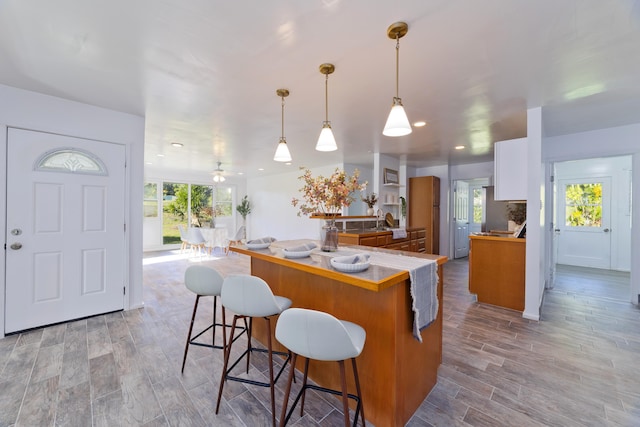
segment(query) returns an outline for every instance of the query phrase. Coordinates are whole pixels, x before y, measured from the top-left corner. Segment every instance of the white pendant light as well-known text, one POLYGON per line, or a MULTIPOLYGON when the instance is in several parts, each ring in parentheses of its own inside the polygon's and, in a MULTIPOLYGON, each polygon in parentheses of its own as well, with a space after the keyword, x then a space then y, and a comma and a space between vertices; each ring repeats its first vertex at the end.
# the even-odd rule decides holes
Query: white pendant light
POLYGON ((412 129, 399 96, 399 39, 408 33, 408 25, 403 22, 397 22, 388 27, 387 32, 388 37, 396 40, 396 94, 393 100, 392 108, 389 115, 383 131, 383 135, 394 137, 407 135, 411 133, 412 129))
POLYGON ((330 121, 328 119, 328 75, 334 72, 335 68, 333 64, 325 63, 320 65, 319 69, 322 74, 325 74, 325 118, 320 135, 315 148, 318 151, 328 152, 337 150, 337 145, 332 130, 330 121))
POLYGON ((285 106, 284 98, 289 95, 289 91, 286 89, 278 89, 276 92, 278 96, 282 98, 282 107, 281 136, 274 156, 274 160, 280 162, 291 162, 292 158, 289 151, 284 134, 284 104, 285 106))

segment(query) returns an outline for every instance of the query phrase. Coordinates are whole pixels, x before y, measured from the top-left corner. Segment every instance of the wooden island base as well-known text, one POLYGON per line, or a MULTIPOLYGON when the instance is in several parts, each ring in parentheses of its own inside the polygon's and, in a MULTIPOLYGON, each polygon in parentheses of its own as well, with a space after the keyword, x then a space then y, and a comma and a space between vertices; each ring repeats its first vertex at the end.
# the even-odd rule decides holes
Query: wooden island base
MULTIPOLYGON (((340 319, 351 321, 362 326, 367 334, 364 350, 357 360, 366 418, 377 427, 405 425, 436 383, 438 370, 442 357, 442 272, 440 266, 438 288, 439 306, 438 317, 430 326, 422 331, 423 343, 419 343, 412 335, 413 314, 411 307, 408 272, 401 272, 397 276, 396 283, 379 291, 373 291, 340 280, 340 276, 349 276, 333 271, 324 276, 320 270, 279 257, 259 256, 251 251, 232 248, 238 252, 251 256, 251 273, 264 279, 270 286, 275 294, 288 297, 293 301, 293 307, 309 308, 328 312, 340 319)), ((338 363, 311 361, 309 377, 320 385, 340 390, 338 363)), ((254 322, 254 338, 266 343, 266 332, 264 322, 254 322)), ((349 390, 355 390, 348 362, 348 372, 349 390)), ((303 369, 303 361, 300 357, 297 367, 299 371, 303 369)), ((274 340, 277 348, 283 350, 282 346, 274 340)))

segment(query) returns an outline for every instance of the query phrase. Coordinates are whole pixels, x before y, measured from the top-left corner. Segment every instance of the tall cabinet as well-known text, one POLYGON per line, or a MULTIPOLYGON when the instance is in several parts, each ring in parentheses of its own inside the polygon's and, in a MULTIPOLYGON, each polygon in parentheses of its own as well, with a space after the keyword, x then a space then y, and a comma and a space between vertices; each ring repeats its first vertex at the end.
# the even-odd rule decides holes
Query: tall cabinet
POLYGON ((418 177, 409 178, 408 207, 408 227, 422 227, 426 228, 425 248, 425 253, 435 254, 439 254, 440 210, 440 179, 435 176, 418 177))

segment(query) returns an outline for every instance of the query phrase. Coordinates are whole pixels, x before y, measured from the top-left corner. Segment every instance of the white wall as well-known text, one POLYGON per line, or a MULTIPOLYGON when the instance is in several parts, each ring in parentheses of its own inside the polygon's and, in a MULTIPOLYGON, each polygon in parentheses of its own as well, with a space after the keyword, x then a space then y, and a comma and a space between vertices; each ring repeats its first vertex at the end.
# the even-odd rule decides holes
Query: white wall
MULTIPOLYGON (((127 292, 129 297, 124 304, 126 309, 142 306, 142 216, 143 174, 144 118, 19 89, 0 84, 0 174, 6 178, 6 167, 7 127, 15 127, 122 144, 126 146, 127 166, 126 186, 128 193, 126 197, 127 245, 125 249, 128 262, 127 292)), ((0 223, 6 224, 6 186, 0 186, 0 223)), ((0 294, 0 336, 3 336, 4 326, 4 289, 0 294)), ((5 264, 0 262, 0 277, 5 277, 5 264)))
POLYGON ((545 287, 545 252, 547 235, 544 231, 546 223, 545 208, 545 189, 546 167, 542 160, 542 111, 540 107, 527 110, 527 168, 528 172, 527 189, 527 216, 525 297, 525 306, 523 317, 534 320, 539 320, 542 300, 545 287))
MULTIPOLYGON (((292 206, 291 201, 294 197, 302 200, 302 196, 299 190, 304 184, 298 177, 303 174, 301 170, 293 170, 292 172, 247 180, 247 193, 253 204, 252 212, 246 221, 250 224, 251 234, 246 237, 252 239, 270 236, 280 240, 303 239, 320 239, 320 232, 323 221, 316 219, 311 219, 306 216, 297 216, 298 208, 292 206)), ((336 167, 343 168, 341 164, 311 169, 313 177, 318 175, 329 176, 335 171, 336 167)))
MULTIPOLYGON (((543 143, 542 158, 545 163, 569 160, 632 154, 632 200, 640 201, 640 123, 631 125, 616 127, 581 133, 544 138, 543 143)), ((637 304, 640 291, 640 227, 632 227, 630 239, 631 243, 630 261, 631 269, 631 286, 630 301, 637 304)), ((631 222, 640 225, 640 209, 637 205, 633 207, 631 222)), ((547 188, 550 188, 550 183, 547 183, 547 188)))
POLYGON ((368 167, 345 164, 344 169, 349 175, 353 175, 354 170, 358 168, 359 174, 359 182, 367 182, 367 188, 359 194, 353 195, 356 199, 346 210, 345 214, 352 216, 360 216, 366 214, 367 206, 365 203, 360 200, 361 193, 363 195, 374 192, 373 168, 368 167))

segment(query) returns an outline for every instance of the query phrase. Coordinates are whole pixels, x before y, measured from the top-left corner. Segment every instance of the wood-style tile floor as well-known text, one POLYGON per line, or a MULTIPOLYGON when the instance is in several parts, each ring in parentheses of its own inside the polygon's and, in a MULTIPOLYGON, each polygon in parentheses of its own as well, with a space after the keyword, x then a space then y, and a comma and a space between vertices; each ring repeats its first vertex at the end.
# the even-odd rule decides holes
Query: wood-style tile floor
MULTIPOLYGON (((270 424, 269 391, 228 381, 219 415, 213 414, 222 363, 221 351, 191 346, 184 375, 179 372, 194 296, 181 284, 185 268, 197 261, 218 269, 225 275, 234 272, 249 273, 248 258, 237 254, 219 259, 171 259, 167 253, 146 255, 144 270, 144 309, 119 312, 29 331, 0 340, 0 426, 262 426, 270 424)), ((640 310, 634 305, 592 292, 581 293, 580 271, 572 271, 561 285, 545 293, 541 322, 528 321, 515 312, 475 303, 468 291, 468 265, 466 259, 448 262, 445 267, 443 360, 437 385, 409 421, 408 426, 640 426, 640 310)), ((304 417, 294 416, 292 426, 341 426, 340 402, 311 393, 304 417)), ((205 326, 211 315, 211 298, 203 299, 197 326, 205 326)), ((254 357, 249 375, 261 377, 266 367, 264 358, 254 357)), ((277 408, 281 407, 283 377, 276 393, 277 408)), ((589 290, 598 287, 590 282, 589 290)))

